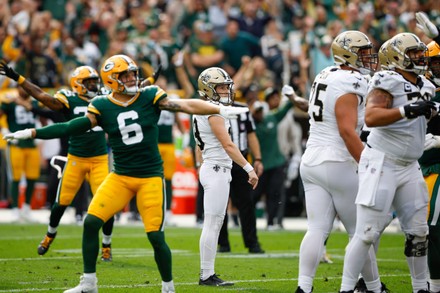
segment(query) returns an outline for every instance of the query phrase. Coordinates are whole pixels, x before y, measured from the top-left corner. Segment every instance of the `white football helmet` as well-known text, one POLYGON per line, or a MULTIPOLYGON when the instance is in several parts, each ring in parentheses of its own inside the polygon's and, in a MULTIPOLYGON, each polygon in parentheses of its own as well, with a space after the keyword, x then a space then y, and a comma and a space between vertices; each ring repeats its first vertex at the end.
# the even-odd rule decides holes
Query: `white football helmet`
POLYGON ((221 68, 217 67, 210 67, 202 72, 199 76, 198 81, 198 91, 200 96, 206 99, 225 105, 230 105, 234 102, 233 81, 227 72, 221 68), (224 94, 218 94, 216 90, 216 86, 223 84, 228 85, 228 92, 226 97, 224 94))
POLYGON ((386 55, 391 66, 407 72, 412 72, 418 75, 426 73, 427 68, 427 61, 425 56, 418 58, 412 58, 410 51, 419 51, 426 52, 427 47, 415 34, 409 33, 399 33, 392 38, 388 41, 388 45, 386 49, 386 55))
POLYGON ((434 82, 436 86, 440 86, 440 47, 435 41, 431 41, 427 46, 428 49, 427 54, 429 58, 428 64, 428 68, 429 70, 426 74, 427 78, 428 78, 434 82))
POLYGON ((372 52, 373 48, 373 44, 365 34, 359 31, 354 31, 346 31, 338 35, 334 40, 331 46, 333 56, 336 64, 339 65, 346 65, 364 74, 371 74, 377 69, 377 55, 372 52), (361 49, 369 49, 368 53, 360 52, 361 49))
POLYGON ((389 41, 388 39, 387 41, 383 43, 378 52, 378 57, 380 66, 382 70, 388 70, 392 68, 392 66, 390 66, 390 61, 388 60, 387 53, 387 48, 389 41))

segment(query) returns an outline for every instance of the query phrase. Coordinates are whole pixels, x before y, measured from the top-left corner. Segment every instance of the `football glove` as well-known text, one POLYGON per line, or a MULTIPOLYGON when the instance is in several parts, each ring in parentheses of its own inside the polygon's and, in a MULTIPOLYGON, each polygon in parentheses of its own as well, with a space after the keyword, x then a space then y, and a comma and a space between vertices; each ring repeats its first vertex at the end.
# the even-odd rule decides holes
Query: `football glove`
POLYGON ((417 27, 423 31, 428 37, 433 39, 439 36, 439 30, 436 26, 436 25, 431 22, 428 17, 424 12, 416 12, 417 27))
POLYGON ((431 101, 426 101, 422 100, 403 106, 404 114, 405 118, 412 119, 424 115, 427 119, 431 119, 432 112, 436 110, 435 103, 431 101))
POLYGON ((286 96, 295 95, 295 91, 294 91, 293 87, 292 87, 289 85, 284 85, 282 88, 282 92, 281 90, 282 95, 286 96))
POLYGON ((236 119, 239 114, 245 113, 249 111, 249 108, 245 107, 241 107, 225 106, 220 106, 220 109, 219 114, 225 118, 226 119, 236 119))
POLYGON ((0 62, 0 74, 8 77, 17 82, 20 76, 16 71, 9 66, 8 65, 5 60, 2 59, 0 62))
POLYGON ((440 148, 440 136, 436 136, 430 133, 427 133, 425 137, 424 151, 434 148, 440 148))
POLYGON ((30 129, 24 129, 26 130, 22 130, 7 134, 2 138, 8 141, 12 141, 16 139, 19 140, 31 139, 32 137, 32 130, 30 129))

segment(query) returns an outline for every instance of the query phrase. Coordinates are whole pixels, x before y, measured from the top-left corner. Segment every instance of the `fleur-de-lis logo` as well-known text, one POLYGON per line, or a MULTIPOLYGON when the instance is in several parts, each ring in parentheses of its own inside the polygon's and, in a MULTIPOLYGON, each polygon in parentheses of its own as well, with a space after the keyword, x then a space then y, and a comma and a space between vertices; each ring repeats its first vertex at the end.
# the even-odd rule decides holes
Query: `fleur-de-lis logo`
POLYGON ((220 166, 216 165, 213 167, 213 169, 216 173, 217 172, 220 170, 220 166))
POLYGON ((343 39, 339 41, 340 45, 345 48, 345 47, 349 47, 348 46, 352 41, 352 39, 347 37, 344 37, 343 39))
POLYGON ((355 82, 357 83, 353 83, 353 87, 356 89, 358 89, 360 86, 359 82, 355 82))
POLYGON ((209 74, 206 74, 202 76, 201 79, 203 83, 207 83, 211 77, 209 74))

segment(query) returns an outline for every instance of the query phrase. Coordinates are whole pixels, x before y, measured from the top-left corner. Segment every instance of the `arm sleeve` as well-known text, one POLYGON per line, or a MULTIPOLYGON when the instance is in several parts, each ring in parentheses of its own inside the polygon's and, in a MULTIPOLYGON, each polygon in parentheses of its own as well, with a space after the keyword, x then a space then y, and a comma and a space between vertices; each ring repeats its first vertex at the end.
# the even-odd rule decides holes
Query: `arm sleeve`
POLYGON ((35 138, 45 139, 49 139, 62 137, 68 135, 68 136, 81 134, 85 132, 91 128, 91 122, 89 118, 85 116, 82 116, 64 123, 58 123, 47 126, 42 128, 36 129, 36 134, 35 138))

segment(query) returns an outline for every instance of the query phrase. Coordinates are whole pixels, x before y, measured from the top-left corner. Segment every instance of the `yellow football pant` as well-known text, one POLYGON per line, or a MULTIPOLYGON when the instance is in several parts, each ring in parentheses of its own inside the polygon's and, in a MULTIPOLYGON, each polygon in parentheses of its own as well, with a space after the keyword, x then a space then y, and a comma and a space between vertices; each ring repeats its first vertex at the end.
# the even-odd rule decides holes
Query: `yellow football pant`
POLYGON ((119 175, 111 172, 105 179, 98 189, 89 206, 88 213, 97 217, 105 222, 115 214, 123 209, 135 195, 138 209, 143 221, 146 232, 162 231, 165 211, 165 196, 163 178, 159 177, 141 178, 119 175))

